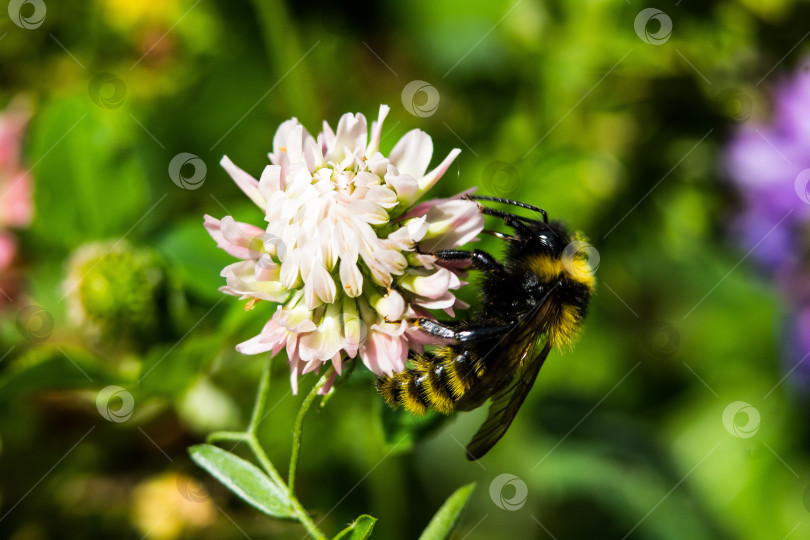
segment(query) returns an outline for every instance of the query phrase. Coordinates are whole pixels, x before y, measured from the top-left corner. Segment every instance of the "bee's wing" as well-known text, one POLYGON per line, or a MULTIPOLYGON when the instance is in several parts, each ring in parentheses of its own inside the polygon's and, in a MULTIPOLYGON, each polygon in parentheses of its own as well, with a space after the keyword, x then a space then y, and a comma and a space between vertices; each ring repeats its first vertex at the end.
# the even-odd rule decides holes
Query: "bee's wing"
POLYGON ((506 432, 531 389, 541 368, 551 349, 550 344, 546 343, 536 355, 524 363, 522 367, 508 385, 493 396, 486 421, 482 425, 466 448, 468 460, 478 460, 488 452, 506 432))

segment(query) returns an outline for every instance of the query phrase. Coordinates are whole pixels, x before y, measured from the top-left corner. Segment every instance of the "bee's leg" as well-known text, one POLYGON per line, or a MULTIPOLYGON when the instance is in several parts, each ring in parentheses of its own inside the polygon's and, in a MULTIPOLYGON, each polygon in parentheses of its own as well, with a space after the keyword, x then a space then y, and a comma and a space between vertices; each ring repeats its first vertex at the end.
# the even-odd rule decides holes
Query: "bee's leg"
POLYGON ((533 219, 526 218, 495 209, 490 208, 482 205, 479 205, 480 210, 483 214, 501 218, 503 219, 506 225, 511 227, 520 233, 530 235, 532 231, 530 229, 526 224, 526 222, 531 222, 540 223, 533 219))
POLYGON ((417 247, 417 253, 432 255, 442 261, 452 262, 465 261, 470 263, 473 269, 480 270, 493 270, 502 269, 503 267, 496 259, 486 252, 481 250, 466 251, 464 250, 440 250, 432 252, 423 252, 417 247))
POLYGON ((505 241, 512 242, 517 239, 513 236, 509 235, 493 230, 485 229, 481 231, 484 234, 488 234, 495 237, 505 241))
POLYGON ((490 323, 486 321, 480 322, 474 326, 454 327, 453 322, 442 322, 424 318, 419 318, 414 320, 415 325, 424 332, 437 337, 456 340, 461 342, 468 341, 472 341, 499 336, 509 332, 512 328, 512 324, 505 324, 499 321, 490 323))

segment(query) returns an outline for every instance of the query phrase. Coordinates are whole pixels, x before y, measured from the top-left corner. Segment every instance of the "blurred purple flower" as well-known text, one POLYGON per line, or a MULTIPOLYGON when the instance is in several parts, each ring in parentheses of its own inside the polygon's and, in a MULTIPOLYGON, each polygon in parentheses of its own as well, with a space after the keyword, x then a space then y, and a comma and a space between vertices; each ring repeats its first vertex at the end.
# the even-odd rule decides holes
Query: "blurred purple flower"
POLYGON ((736 228, 743 242, 749 249, 761 243, 752 255, 774 272, 786 265, 796 264, 796 247, 802 224, 810 221, 810 206, 808 202, 807 185, 799 186, 799 175, 806 169, 810 169, 810 72, 802 70, 795 77, 782 81, 776 88, 773 119, 767 124, 752 123, 741 127, 729 144, 725 161, 727 172, 742 191, 744 207, 736 228), (806 191, 803 199, 797 192, 797 188, 806 191))
POLYGON ((792 314, 788 326, 787 368, 799 382, 810 383, 810 280, 810 271, 805 254, 810 243, 810 150, 810 71, 805 69, 780 82, 775 89, 773 115, 769 123, 750 123, 739 128, 730 142, 725 154, 725 167, 730 177, 740 190, 743 206, 733 228, 742 243, 775 279, 786 297, 792 314))

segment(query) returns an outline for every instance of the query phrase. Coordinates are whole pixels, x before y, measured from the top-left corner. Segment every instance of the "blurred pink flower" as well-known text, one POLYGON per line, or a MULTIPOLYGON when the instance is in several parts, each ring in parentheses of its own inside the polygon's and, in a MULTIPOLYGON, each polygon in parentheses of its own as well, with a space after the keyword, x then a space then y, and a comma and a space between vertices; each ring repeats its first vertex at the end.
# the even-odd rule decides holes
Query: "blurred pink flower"
POLYGON ((31 181, 29 175, 23 168, 20 161, 20 150, 25 128, 30 117, 28 108, 15 102, 5 111, 0 114, 0 227, 25 227, 31 222, 33 209, 31 199, 31 181))
POLYGON ((275 135, 269 162, 258 181, 225 158, 220 162, 241 189, 265 214, 266 228, 238 222, 227 216, 220 220, 205 215, 205 227, 220 247, 240 260, 222 270, 227 284, 220 290, 243 299, 266 300, 280 304, 260 334, 236 347, 245 354, 286 351, 290 362, 292 390, 297 391, 297 376, 317 369, 330 361, 339 375, 345 359, 358 356, 376 375, 404 370, 409 348, 419 350, 425 339, 405 321, 415 316, 430 316, 429 309, 441 309, 453 315, 453 309, 467 307, 450 292, 463 286, 455 270, 436 265, 433 256, 415 253, 416 242, 431 249, 452 249, 475 238, 483 227, 483 217, 471 201, 452 199, 415 204, 439 179, 461 151, 455 148, 434 170, 427 171, 433 152, 432 138, 417 128, 405 134, 386 157, 379 150, 382 124, 390 108, 381 105, 377 122, 372 122, 370 137, 364 115, 343 114, 334 132, 327 123, 315 138, 294 118, 282 123, 275 135))
POLYGON ((30 223, 33 210, 31 194, 31 180, 21 163, 20 154, 25 128, 30 117, 30 112, 26 103, 16 100, 6 110, 0 113, 0 286, 5 294, 0 294, 0 307, 6 301, 11 289, 15 286, 11 277, 15 273, 10 270, 17 251, 16 237, 7 229, 25 227, 30 223))

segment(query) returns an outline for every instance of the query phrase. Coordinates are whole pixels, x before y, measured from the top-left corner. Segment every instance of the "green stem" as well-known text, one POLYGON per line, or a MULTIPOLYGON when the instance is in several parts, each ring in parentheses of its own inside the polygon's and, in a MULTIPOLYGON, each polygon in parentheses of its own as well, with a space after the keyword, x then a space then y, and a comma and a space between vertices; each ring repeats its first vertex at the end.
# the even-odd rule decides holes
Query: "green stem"
POLYGON ((312 59, 306 59, 310 52, 314 51, 320 41, 308 36, 306 43, 302 46, 300 37, 297 32, 298 25, 291 19, 285 2, 281 0, 252 0, 264 43, 271 72, 271 79, 277 80, 286 78, 286 83, 278 88, 282 102, 287 105, 280 110, 287 108, 296 111, 298 116, 304 124, 320 122, 322 105, 314 90, 315 86, 309 68, 312 64, 312 59))
POLYGON ((271 359, 269 355, 264 362, 256 399, 247 430, 243 432, 231 431, 219 431, 211 433, 207 438, 207 442, 242 442, 247 444, 259 463, 274 483, 287 492, 289 500, 298 520, 307 530, 312 537, 318 540, 327 540, 326 536, 320 531, 301 504, 294 495, 292 483, 300 445, 303 417, 317 394, 318 390, 323 387, 331 374, 331 367, 314 387, 303 403, 295 424, 293 451, 293 459, 291 463, 291 474, 288 486, 270 460, 257 437, 257 431, 267 400, 269 392, 271 372, 271 359))
POLYGON ((283 479, 268 457, 266 453, 257 438, 254 434, 248 434, 246 441, 251 450, 254 454, 262 468, 263 468, 275 483, 286 490, 287 486, 283 479))
POLYGON ((291 489, 284 484, 283 480, 267 456, 264 450, 255 435, 249 435, 248 444, 260 464, 274 481, 282 487, 287 492, 289 500, 295 513, 299 521, 309 532, 315 539, 324 540, 327 538, 317 527, 301 504, 294 495, 291 489))
POLYGON ((294 425, 291 458, 289 468, 288 483, 290 494, 294 494, 294 485, 298 459, 300 450, 303 425, 304 418, 311 405, 318 393, 325 385, 331 376, 334 369, 331 365, 329 368, 311 390, 304 400, 300 408, 294 425))
POLYGON ((255 434, 267 401, 269 391, 271 375, 271 363, 272 357, 267 355, 264 362, 259 386, 257 391, 257 395, 247 430, 248 433, 255 434))
POLYGON ((212 444, 216 442, 245 442, 249 436, 246 432, 226 431, 217 431, 209 434, 207 438, 207 443, 212 444))

